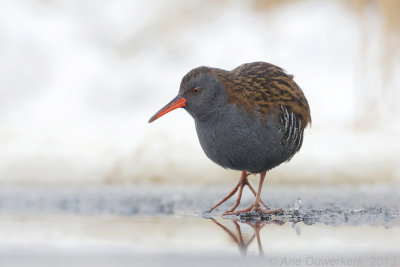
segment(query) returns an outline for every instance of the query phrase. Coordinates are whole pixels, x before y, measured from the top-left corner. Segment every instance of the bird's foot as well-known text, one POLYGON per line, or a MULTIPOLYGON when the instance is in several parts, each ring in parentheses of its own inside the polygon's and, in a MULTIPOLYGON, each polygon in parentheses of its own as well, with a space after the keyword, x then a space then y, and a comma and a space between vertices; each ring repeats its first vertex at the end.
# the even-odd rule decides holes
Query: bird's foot
POLYGON ((253 211, 256 212, 261 215, 280 214, 284 214, 285 212, 282 208, 276 209, 265 209, 261 207, 258 205, 254 204, 249 207, 244 209, 243 209, 235 211, 231 211, 229 210, 222 215, 241 215, 241 214, 253 211))

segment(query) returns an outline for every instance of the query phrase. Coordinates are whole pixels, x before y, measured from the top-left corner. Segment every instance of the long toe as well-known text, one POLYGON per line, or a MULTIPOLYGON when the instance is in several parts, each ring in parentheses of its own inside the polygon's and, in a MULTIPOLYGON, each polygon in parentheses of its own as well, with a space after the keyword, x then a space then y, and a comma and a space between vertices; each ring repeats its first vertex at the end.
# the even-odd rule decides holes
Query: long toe
POLYGON ((280 215, 285 214, 285 212, 282 208, 276 209, 267 209, 269 210, 260 207, 259 205, 251 205, 250 207, 243 209, 235 211, 228 210, 222 215, 240 215, 247 212, 254 211, 261 215, 266 215, 275 214, 280 215))
POLYGON ((276 215, 280 214, 279 215, 285 214, 285 212, 282 208, 274 209, 266 209, 262 208, 259 206, 254 206, 254 211, 259 212, 257 213, 267 215, 274 214, 278 214, 276 215))
POLYGON ((223 215, 239 215, 243 213, 250 212, 253 208, 253 206, 251 206, 249 207, 244 209, 233 211, 229 210, 224 213, 223 215))

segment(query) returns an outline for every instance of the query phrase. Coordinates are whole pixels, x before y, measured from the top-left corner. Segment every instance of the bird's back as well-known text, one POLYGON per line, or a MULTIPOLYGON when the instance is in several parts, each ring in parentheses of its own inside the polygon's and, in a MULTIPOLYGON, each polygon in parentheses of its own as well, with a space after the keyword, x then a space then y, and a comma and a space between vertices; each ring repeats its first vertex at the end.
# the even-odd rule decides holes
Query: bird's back
POLYGON ((285 107, 289 112, 293 112, 300 117, 303 130, 311 121, 310 110, 307 101, 300 87, 294 81, 292 75, 288 75, 283 69, 275 65, 263 62, 256 62, 243 64, 229 72, 229 79, 222 77, 223 82, 227 84, 225 88, 229 97, 228 101, 244 107, 249 111, 256 110, 265 115, 269 113, 274 112, 284 115, 285 111, 281 110, 281 106, 285 107))

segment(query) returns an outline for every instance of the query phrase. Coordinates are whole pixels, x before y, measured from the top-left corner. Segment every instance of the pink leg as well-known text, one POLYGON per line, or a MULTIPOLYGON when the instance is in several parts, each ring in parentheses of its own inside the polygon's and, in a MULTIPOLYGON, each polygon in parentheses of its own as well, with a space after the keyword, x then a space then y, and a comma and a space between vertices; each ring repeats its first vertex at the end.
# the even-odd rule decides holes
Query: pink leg
POLYGON ((248 184, 247 177, 248 176, 247 172, 243 171, 240 179, 238 183, 232 191, 225 197, 219 202, 212 207, 209 211, 210 212, 223 203, 235 194, 240 187, 239 195, 237 201, 236 200, 237 206, 236 203, 233 210, 232 208, 232 211, 239 205, 242 192, 243 188, 245 184, 248 184))

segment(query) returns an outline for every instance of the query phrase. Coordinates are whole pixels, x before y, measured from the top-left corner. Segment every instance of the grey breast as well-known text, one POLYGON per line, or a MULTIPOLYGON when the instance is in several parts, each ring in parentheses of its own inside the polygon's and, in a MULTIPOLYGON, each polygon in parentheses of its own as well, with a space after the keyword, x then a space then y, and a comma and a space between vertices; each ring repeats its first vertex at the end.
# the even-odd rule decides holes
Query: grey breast
POLYGON ((264 121, 257 112, 250 114, 244 110, 239 108, 235 105, 229 105, 226 110, 220 111, 207 119, 203 121, 195 121, 197 134, 201 145, 205 153, 211 160, 225 168, 239 170, 243 170, 254 173, 266 171, 289 159, 293 154, 293 149, 283 144, 282 141, 285 137, 285 129, 278 126, 277 121, 271 116, 264 121))

